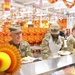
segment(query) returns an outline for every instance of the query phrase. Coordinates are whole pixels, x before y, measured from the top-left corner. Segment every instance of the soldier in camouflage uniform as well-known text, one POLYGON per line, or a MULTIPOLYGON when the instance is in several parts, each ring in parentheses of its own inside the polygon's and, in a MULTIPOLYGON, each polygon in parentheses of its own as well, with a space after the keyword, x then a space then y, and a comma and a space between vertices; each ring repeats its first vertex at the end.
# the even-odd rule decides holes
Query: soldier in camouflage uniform
POLYGON ((72 29, 72 34, 68 37, 67 42, 68 49, 73 55, 75 52, 75 24, 74 27, 72 29))
POLYGON ((20 52, 22 57, 31 56, 33 56, 32 52, 30 48, 30 46, 28 42, 22 40, 22 32, 21 28, 17 25, 13 25, 9 27, 11 38, 12 36, 12 40, 8 42, 11 43, 9 44, 16 46, 16 47, 20 52))
POLYGON ((43 40, 42 39, 41 50, 41 54, 43 59, 46 59, 51 58, 53 53, 58 53, 58 51, 62 49, 64 45, 64 38, 60 36, 59 35, 59 28, 60 28, 58 24, 56 23, 52 23, 50 27, 50 32, 46 34, 43 40))

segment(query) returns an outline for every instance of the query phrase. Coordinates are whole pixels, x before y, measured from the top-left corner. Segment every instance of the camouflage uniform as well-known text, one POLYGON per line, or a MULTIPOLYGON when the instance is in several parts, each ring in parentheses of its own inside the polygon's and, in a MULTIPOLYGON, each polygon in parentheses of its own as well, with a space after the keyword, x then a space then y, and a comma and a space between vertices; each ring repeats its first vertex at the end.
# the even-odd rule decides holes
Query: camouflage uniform
MULTIPOLYGON (((8 44, 14 45, 12 46, 16 46, 16 47, 20 52, 22 57, 31 56, 33 56, 30 46, 28 42, 22 40, 19 44, 14 44, 12 40, 8 42, 10 43, 8 44)), ((15 33, 22 32, 20 27, 16 25, 13 25, 9 27, 9 29, 11 33, 15 33)))
POLYGON ((71 53, 75 53, 75 37, 72 35, 70 35, 67 40, 67 43, 68 49, 71 53))
MULTIPOLYGON (((51 50, 49 46, 50 37, 51 39, 52 35, 50 34, 58 34, 59 36, 59 26, 56 24, 52 24, 50 28, 50 33, 47 33, 42 41, 41 46, 41 54, 43 59, 47 59, 50 58, 51 54, 52 54, 51 50)), ((57 39, 53 39, 53 40, 56 44, 60 44, 60 39, 62 42, 61 50, 63 48, 64 44, 63 45, 64 41, 64 38, 60 36, 59 37, 58 35, 59 39, 55 38, 57 39)))
POLYGON ((10 41, 8 42, 12 45, 17 47, 16 48, 20 51, 22 57, 31 56, 32 56, 32 54, 29 43, 25 41, 21 41, 20 44, 17 45, 12 42, 14 41, 10 41))

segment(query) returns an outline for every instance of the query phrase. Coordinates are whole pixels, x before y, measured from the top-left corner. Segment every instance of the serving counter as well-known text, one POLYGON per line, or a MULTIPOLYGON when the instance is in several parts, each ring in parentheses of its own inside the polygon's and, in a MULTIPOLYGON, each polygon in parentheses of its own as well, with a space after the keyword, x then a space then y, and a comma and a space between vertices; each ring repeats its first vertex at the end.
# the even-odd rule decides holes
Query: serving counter
POLYGON ((64 56, 57 58, 51 59, 40 61, 31 63, 27 63, 26 65, 26 63, 22 64, 20 71, 15 75, 50 75, 50 73, 63 69, 69 66, 73 66, 75 63, 75 55, 66 55, 68 56, 64 56))

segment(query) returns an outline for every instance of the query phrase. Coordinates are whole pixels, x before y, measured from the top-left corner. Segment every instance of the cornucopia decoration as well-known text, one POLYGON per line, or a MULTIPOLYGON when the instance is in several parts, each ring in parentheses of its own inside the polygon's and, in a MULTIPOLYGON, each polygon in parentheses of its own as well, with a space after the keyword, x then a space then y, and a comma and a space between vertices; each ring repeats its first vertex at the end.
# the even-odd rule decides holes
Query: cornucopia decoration
POLYGON ((13 75, 20 69, 21 63, 21 56, 19 52, 16 47, 12 46, 14 45, 6 44, 2 44, 4 45, 0 45, 0 74, 3 72, 11 73, 13 75))

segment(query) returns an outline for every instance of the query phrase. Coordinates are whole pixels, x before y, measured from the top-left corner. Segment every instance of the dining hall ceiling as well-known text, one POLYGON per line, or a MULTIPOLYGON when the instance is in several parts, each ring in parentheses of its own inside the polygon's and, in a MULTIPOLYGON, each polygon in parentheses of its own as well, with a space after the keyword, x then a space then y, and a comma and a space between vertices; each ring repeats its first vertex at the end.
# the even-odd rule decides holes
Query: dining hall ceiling
MULTIPOLYGON (((23 10, 25 14, 27 12, 28 13, 32 13, 32 10, 33 12, 36 7, 37 12, 37 13, 36 13, 38 17, 38 15, 41 15, 39 14, 37 14, 39 11, 40 12, 46 13, 43 15, 48 14, 52 14, 59 15, 60 14, 67 15, 71 14, 75 16, 75 6, 74 6, 71 8, 66 7, 64 3, 63 4, 63 0, 59 0, 55 3, 51 4, 48 0, 11 0, 11 6, 15 7, 15 12, 17 8, 20 7, 22 8, 22 12, 23 10)), ((4 0, 0 0, 0 11, 1 11, 2 11, 1 4, 4 3, 4 0)), ((70 5, 73 1, 74 0, 67 0, 68 3, 69 1, 70 5)), ((12 11, 12 8, 11 9, 12 11)), ((1 12, 0 13, 3 13, 1 12)))

